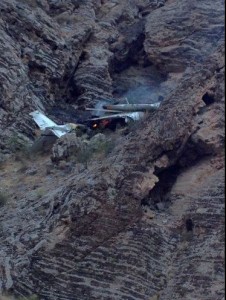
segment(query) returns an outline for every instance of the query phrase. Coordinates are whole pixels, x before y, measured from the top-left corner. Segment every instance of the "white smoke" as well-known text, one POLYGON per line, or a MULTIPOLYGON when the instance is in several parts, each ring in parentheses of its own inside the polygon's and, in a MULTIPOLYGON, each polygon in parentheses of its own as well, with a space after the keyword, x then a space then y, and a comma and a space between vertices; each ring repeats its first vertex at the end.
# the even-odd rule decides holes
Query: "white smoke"
POLYGON ((132 66, 118 74, 114 78, 114 82, 113 87, 114 85, 115 93, 116 97, 121 98, 127 98, 128 102, 132 104, 150 104, 161 101, 166 95, 166 89, 164 89, 162 85, 166 79, 161 76, 154 66, 150 66, 145 68, 136 66, 132 66))
POLYGON ((128 102, 132 104, 149 104, 161 101, 162 100, 159 100, 163 98, 162 94, 159 93, 159 88, 152 87, 143 85, 129 90, 121 97, 126 98, 127 98, 128 102))

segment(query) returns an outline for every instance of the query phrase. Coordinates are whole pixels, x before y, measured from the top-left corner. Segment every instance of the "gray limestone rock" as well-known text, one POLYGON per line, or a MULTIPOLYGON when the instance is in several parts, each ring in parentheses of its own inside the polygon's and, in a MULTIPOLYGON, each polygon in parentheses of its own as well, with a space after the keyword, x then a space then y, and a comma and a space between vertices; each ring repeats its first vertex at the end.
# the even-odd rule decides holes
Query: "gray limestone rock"
MULTIPOLYGON (((34 140, 36 128, 28 113, 37 109, 47 112, 56 107, 68 112, 68 122, 77 122, 78 117, 71 112, 85 106, 94 106, 100 100, 108 101, 114 97, 128 96, 130 101, 139 98, 139 91, 145 91, 140 99, 156 99, 162 94, 164 99, 159 109, 142 121, 134 124, 126 135, 115 134, 116 142, 109 155, 95 150, 96 158, 88 146, 107 141, 103 135, 96 135, 88 142, 73 134, 68 134, 57 140, 52 149, 52 159, 59 163, 58 167, 50 163, 50 155, 45 153, 26 163, 28 167, 37 168, 37 173, 30 176, 21 171, 21 162, 8 158, 0 168, 1 192, 8 196, 0 211, 0 292, 10 292, 18 298, 28 297, 36 293, 41 300, 151 299, 176 300, 186 299, 221 300, 224 296, 224 91, 224 4, 222 0, 187 1, 183 0, 153 1, 141 0, 87 1, 1 0, 0 8, 0 152, 9 155, 12 151, 9 142, 15 134, 26 141, 34 140), (169 204, 163 211, 154 211, 154 206, 148 214, 142 211, 141 202, 149 197, 153 189, 161 192, 169 204), (194 233, 187 239, 185 221, 190 217, 195 224, 194 233), (64 162, 75 155, 75 163, 64 162), (205 95, 212 95, 215 101, 208 101, 205 95)), ((58 115, 53 113, 48 115, 58 124, 64 123, 58 115)), ((152 193, 153 202, 159 198, 158 193, 152 193)))
POLYGON ((58 163, 61 160, 66 160, 70 157, 75 157, 86 151, 88 143, 88 142, 81 137, 76 136, 76 134, 72 133, 63 136, 59 139, 57 141, 54 145, 52 149, 52 153, 51 158, 52 162, 58 163))

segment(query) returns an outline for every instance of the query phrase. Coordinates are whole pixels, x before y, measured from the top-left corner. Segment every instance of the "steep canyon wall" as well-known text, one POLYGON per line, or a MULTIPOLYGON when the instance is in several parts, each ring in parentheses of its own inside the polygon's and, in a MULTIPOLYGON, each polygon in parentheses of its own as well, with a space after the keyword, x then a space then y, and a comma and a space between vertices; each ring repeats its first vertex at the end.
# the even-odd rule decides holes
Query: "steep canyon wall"
POLYGON ((134 93, 148 102, 153 102, 161 96, 163 100, 159 109, 132 128, 127 135, 118 134, 114 146, 108 154, 84 164, 72 164, 67 168, 58 169, 51 165, 49 154, 26 163, 26 172, 16 169, 18 162, 9 161, 0 169, 1 191, 6 190, 9 196, 7 202, 0 207, 0 288, 2 293, 8 293, 17 297, 28 297, 35 294, 40 299, 88 300, 93 299, 151 299, 224 300, 224 52, 224 4, 223 0, 183 1, 172 0, 160 1, 132 0, 128 1, 24 0, 2 0, 0 4, 0 156, 12 158, 12 137, 16 136, 22 143, 33 143, 36 129, 28 113, 38 108, 58 122, 63 121, 53 113, 55 108, 76 113, 77 109, 95 105, 100 100, 109 101, 113 98, 126 96, 135 102, 134 93), (195 226, 191 231, 185 226, 189 218, 195 226), (46 172, 46 165, 50 165, 51 171, 46 172))

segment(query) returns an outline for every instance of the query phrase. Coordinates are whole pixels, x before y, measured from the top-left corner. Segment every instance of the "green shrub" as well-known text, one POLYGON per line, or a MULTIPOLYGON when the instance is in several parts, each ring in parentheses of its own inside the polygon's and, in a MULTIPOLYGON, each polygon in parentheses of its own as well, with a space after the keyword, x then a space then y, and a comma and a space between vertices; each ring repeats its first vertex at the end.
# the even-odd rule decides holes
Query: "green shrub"
POLYGON ((106 141, 101 141, 97 142, 96 148, 95 151, 97 153, 102 153, 107 156, 113 149, 115 145, 114 141, 112 140, 104 140, 106 141))
POLYGON ((7 145, 9 149, 13 152, 19 151, 20 150, 24 147, 24 143, 19 137, 17 134, 13 134, 8 140, 7 145))
POLYGON ((0 155, 0 170, 4 170, 5 162, 4 158, 0 155))
POLYGON ((87 148, 79 150, 74 157, 75 162, 84 164, 87 168, 88 165, 89 160, 90 161, 93 156, 94 153, 93 152, 90 148, 87 147, 87 148))
MULTIPOLYGON (((38 300, 38 296, 36 295, 33 295, 26 297, 26 300, 38 300)), ((21 300, 23 299, 18 299, 21 300)), ((24 300, 25 300, 25 299, 24 298, 24 300)))
POLYGON ((8 195, 4 192, 0 192, 0 207, 4 206, 7 202, 8 198, 8 195))
POLYGON ((18 160, 20 160, 20 158, 30 158, 31 153, 30 150, 30 146, 27 141, 26 141, 20 137, 19 136, 19 135, 15 133, 8 139, 7 145, 10 150, 17 155, 14 157, 18 160))
POLYGON ((45 194, 45 190, 42 188, 40 188, 36 190, 36 195, 38 199, 42 198, 45 194))

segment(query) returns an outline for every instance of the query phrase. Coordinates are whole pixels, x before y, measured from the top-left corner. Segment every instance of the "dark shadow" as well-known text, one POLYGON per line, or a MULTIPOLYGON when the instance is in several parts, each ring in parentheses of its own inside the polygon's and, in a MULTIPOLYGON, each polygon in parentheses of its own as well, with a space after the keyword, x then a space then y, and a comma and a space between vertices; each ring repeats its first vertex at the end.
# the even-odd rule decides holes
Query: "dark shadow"
POLYGON ((150 191, 148 196, 141 200, 141 206, 147 206, 151 208, 152 210, 156 210, 161 211, 167 209, 170 205, 169 195, 172 188, 175 182, 180 171, 180 167, 176 165, 171 167, 170 167, 157 175, 159 179, 159 181, 151 191, 150 191))
POLYGON ((215 102, 214 96, 207 92, 203 95, 202 99, 205 103, 206 105, 210 105, 215 102))

